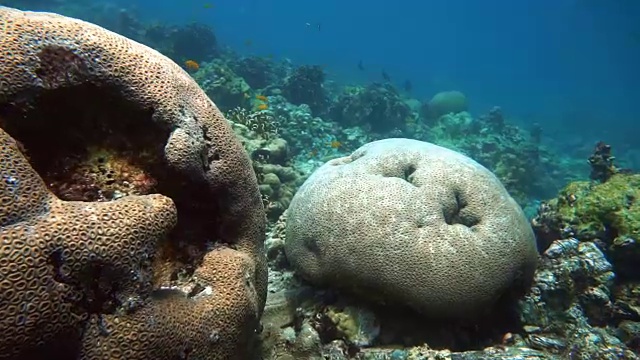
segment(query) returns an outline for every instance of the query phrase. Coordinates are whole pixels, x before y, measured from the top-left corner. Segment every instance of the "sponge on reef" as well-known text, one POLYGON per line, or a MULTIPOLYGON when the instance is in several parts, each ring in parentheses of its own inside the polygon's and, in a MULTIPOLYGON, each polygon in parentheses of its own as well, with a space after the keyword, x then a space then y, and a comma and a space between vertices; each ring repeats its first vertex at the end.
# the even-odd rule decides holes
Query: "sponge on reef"
POLYGON ((316 284, 336 287, 387 303, 407 305, 429 316, 450 318, 475 316, 490 308, 510 287, 530 282, 536 266, 537 251, 533 232, 521 209, 493 174, 473 160, 457 152, 432 144, 410 139, 387 139, 366 144, 348 156, 329 161, 310 176, 295 195, 288 210, 287 228, 285 249, 287 258, 301 275, 316 284))

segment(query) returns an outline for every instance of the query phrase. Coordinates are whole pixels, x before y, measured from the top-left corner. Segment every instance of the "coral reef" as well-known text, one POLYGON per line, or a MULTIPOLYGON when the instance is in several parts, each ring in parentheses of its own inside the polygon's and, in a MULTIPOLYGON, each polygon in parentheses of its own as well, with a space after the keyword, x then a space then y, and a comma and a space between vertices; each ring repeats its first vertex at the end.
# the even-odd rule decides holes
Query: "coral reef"
POLYGON ((357 125, 370 126, 372 131, 381 133, 396 129, 403 129, 411 112, 409 106, 403 102, 395 88, 389 84, 384 84, 374 83, 364 87, 348 87, 344 91, 332 105, 329 111, 332 120, 346 126, 352 126, 357 125))
POLYGON ((277 220, 289 206, 297 189, 303 182, 305 177, 293 168, 289 166, 267 163, 258 163, 255 168, 258 175, 261 193, 266 197, 267 203, 265 207, 268 219, 273 222, 277 220))
POLYGON ((421 113, 424 118, 431 121, 439 119, 442 116, 448 114, 455 114, 469 110, 466 97, 462 92, 456 91, 444 91, 436 94, 428 101, 423 103, 421 109, 421 113))
POLYGON ((425 133, 424 139, 432 142, 464 153, 494 172, 520 205, 524 206, 534 199, 552 197, 568 181, 575 180, 580 177, 579 163, 561 163, 557 155, 541 145, 537 135, 541 130, 534 128, 528 132, 508 123, 499 107, 494 107, 486 114, 475 119, 467 112, 440 116, 425 133))
POLYGON ((276 81, 277 73, 273 62, 264 58, 256 56, 251 56, 247 57, 243 57, 233 63, 232 65, 234 72, 241 76, 253 89, 261 89, 270 85, 276 81))
POLYGON ((501 320, 495 317, 471 324, 440 323, 431 318, 425 319, 410 313, 398 312, 385 305, 368 310, 366 303, 329 290, 313 290, 290 279, 286 264, 281 257, 287 218, 283 216, 271 233, 267 245, 272 267, 268 303, 273 304, 270 315, 265 316, 264 359, 294 358, 323 359, 488 359, 638 359, 640 340, 640 288, 637 282, 618 282, 613 267, 595 243, 571 238, 556 241, 542 254, 532 287, 517 305, 519 321, 514 324, 501 324, 501 320), (361 324, 358 314, 367 314, 361 324), (359 347, 361 336, 368 340, 359 347), (277 328, 271 319, 279 319, 277 328))
POLYGON ((265 224, 262 202, 250 159, 217 107, 179 66, 151 49, 89 23, 55 14, 24 12, 0 6, 0 18, 5 34, 0 40, 0 110, 2 183, 0 189, 3 206, 0 219, 2 294, 0 358, 42 358, 54 351, 59 358, 171 359, 193 357, 205 359, 245 359, 249 356, 266 296, 267 276, 263 245, 265 224))
POLYGON ((234 130, 251 156, 263 199, 268 220, 275 222, 288 207, 296 190, 305 178, 288 164, 291 159, 288 143, 283 139, 277 137, 279 126, 269 110, 265 110, 253 112, 241 108, 237 108, 227 112, 227 119, 233 123, 234 130))
POLYGON ((636 359, 640 346, 638 295, 640 291, 640 278, 637 268, 640 252, 637 240, 640 236, 640 214, 636 200, 640 194, 640 176, 627 173, 618 173, 610 155, 611 148, 602 143, 598 143, 589 161, 593 168, 593 181, 580 181, 569 184, 559 193, 558 197, 541 204, 537 215, 532 221, 540 249, 545 250, 533 287, 522 306, 523 321, 537 338, 555 339, 553 352, 576 359, 609 358, 636 359))
POLYGON ((318 115, 324 112, 327 101, 327 96, 324 89, 325 73, 321 66, 313 65, 305 65, 295 68, 291 74, 286 78, 282 87, 283 93, 287 100, 293 104, 298 105, 305 104, 309 106, 313 114, 318 115))
MULTIPOLYGON (((0 233, 0 339, 0 359, 70 358, 185 359, 248 359, 260 332, 262 359, 396 359, 638 359, 640 348, 640 245, 640 177, 616 165, 635 165, 632 132, 628 133, 627 148, 616 145, 616 160, 608 144, 598 142, 586 166, 582 152, 590 151, 590 140, 564 133, 552 143, 539 124, 522 126, 496 106, 477 118, 467 113, 468 99, 459 91, 444 91, 422 102, 386 84, 346 85, 326 75, 321 66, 298 66, 286 58, 274 62, 272 56, 243 56, 220 46, 212 29, 204 24, 172 25, 142 21, 134 6, 106 2, 10 1, 4 4, 66 12, 150 46, 182 65, 192 59, 188 74, 150 50, 83 23, 44 14, 26 14, 0 8, 0 21, 6 31, 0 43, 0 233), (293 195, 308 176, 328 162, 346 158, 365 143, 388 137, 412 137, 456 150, 491 170, 518 203, 530 211, 540 253, 532 286, 522 294, 496 289, 497 307, 478 305, 488 313, 460 319, 426 317, 398 305, 393 296, 412 293, 426 282, 410 287, 410 262, 393 254, 412 251, 419 243, 396 250, 397 235, 382 234, 376 246, 367 248, 366 264, 388 263, 363 272, 378 282, 388 274, 399 273, 393 292, 335 286, 359 273, 349 268, 373 237, 364 235, 356 248, 352 237, 377 225, 363 219, 363 209, 345 210, 340 200, 319 201, 322 212, 333 214, 326 229, 311 225, 320 234, 301 244, 327 268, 339 269, 322 287, 311 287, 297 257, 285 252, 302 215, 293 195), (327 240, 336 224, 351 222, 353 230, 327 240), (215 106, 195 86, 189 75, 216 101, 215 106), (266 216, 269 237, 261 248, 266 216), (21 25, 20 37, 10 35, 21 25), (227 122, 215 107, 225 111, 227 122)), ((420 171, 410 166, 393 169, 393 161, 385 161, 378 174, 387 182, 405 183, 410 205, 417 194, 420 171)), ((469 205, 458 188, 449 202, 462 210, 442 215, 451 222, 469 220, 469 205)), ((367 202, 368 209, 394 210, 394 201, 367 202)), ((383 185, 353 192, 356 198, 394 187, 383 185)), ((462 297, 473 299, 474 286, 460 286, 462 297)), ((321 191, 331 193, 340 182, 334 180, 321 191)), ((441 283, 456 283, 461 278, 453 274, 441 283)), ((428 216, 406 223, 423 225, 428 216)), ((442 229, 465 227, 444 222, 442 229)), ((401 236, 413 230, 401 227, 401 236)))
POLYGON ((596 144, 593 154, 588 159, 591 169, 590 178, 597 181, 605 182, 613 175, 621 171, 614 164, 615 157, 611 153, 611 146, 601 141, 596 144))
POLYGON ((329 161, 309 177, 295 195, 287 214, 286 256, 297 272, 314 284, 334 287, 365 295, 370 299, 409 306, 429 316, 457 318, 474 317, 490 309, 508 289, 526 285, 533 275, 537 254, 533 233, 522 211, 493 174, 471 159, 453 151, 431 144, 409 139, 387 139, 366 144, 348 156, 329 161))
POLYGON ((328 306, 319 317, 325 316, 334 328, 335 326, 336 337, 342 338, 348 343, 360 347, 369 346, 373 344, 380 332, 380 328, 376 318, 372 312, 367 310, 362 307, 346 306, 342 307, 328 306))
POLYGON ((615 174, 606 183, 594 183, 586 181, 571 183, 562 190, 557 198, 545 202, 539 207, 539 211, 533 222, 540 248, 545 249, 553 240, 575 236, 582 240, 597 241, 610 258, 620 276, 639 276, 634 264, 640 261, 640 205, 638 201, 640 197, 640 175, 634 174, 615 174))
POLYGON ((211 27, 198 23, 179 26, 175 25, 170 26, 162 24, 155 24, 146 28, 144 32, 144 39, 146 44, 154 48, 178 63, 191 59, 200 62, 210 61, 220 55, 220 50, 218 46, 217 39, 211 27))
POLYGON ((0 231, 2 259, 0 266, 2 293, 0 299, 3 305, 0 327, 4 335, 0 348, 0 358, 14 358, 35 356, 37 345, 53 344, 62 348, 77 346, 84 336, 81 331, 88 321, 105 321, 104 314, 133 312, 152 298, 150 281, 153 275, 151 263, 159 242, 166 238, 177 221, 176 209, 171 199, 160 195, 130 196, 113 202, 95 203, 61 201, 50 192, 22 154, 17 143, 0 128, 0 169, 3 175, 0 197, 3 205, 0 215, 0 231))
POLYGON ((251 88, 241 77, 234 73, 232 69, 224 60, 217 59, 208 63, 202 64, 197 72, 193 74, 193 77, 209 97, 218 100, 220 109, 225 112, 238 107, 247 107, 249 103, 251 88))
MULTIPOLYGON (((226 118, 235 124, 243 126, 242 132, 248 138, 254 138, 268 141, 274 138, 278 135, 278 126, 275 119, 270 112, 265 110, 259 111, 251 111, 240 107, 236 107, 226 113, 226 118)), ((257 149, 252 149, 251 154, 257 149)))
POLYGON ((279 123, 279 135, 287 141, 293 155, 312 152, 320 146, 325 148, 329 147, 325 139, 327 134, 331 134, 337 131, 335 125, 325 121, 318 117, 314 117, 311 110, 308 105, 304 104, 300 105, 294 105, 290 103, 282 96, 269 96, 270 110, 279 123), (322 144, 318 143, 322 140, 322 144))
POLYGON ((627 327, 640 319, 639 313, 629 313, 628 309, 632 309, 637 301, 637 297, 630 302, 621 297, 615 298, 613 294, 615 276, 612 266, 594 243, 573 238, 557 240, 544 252, 540 266, 535 276, 534 285, 521 303, 521 316, 525 331, 524 340, 530 347, 571 359, 637 359, 638 344, 638 334, 627 336, 626 343, 615 336, 619 331, 616 326, 627 327))

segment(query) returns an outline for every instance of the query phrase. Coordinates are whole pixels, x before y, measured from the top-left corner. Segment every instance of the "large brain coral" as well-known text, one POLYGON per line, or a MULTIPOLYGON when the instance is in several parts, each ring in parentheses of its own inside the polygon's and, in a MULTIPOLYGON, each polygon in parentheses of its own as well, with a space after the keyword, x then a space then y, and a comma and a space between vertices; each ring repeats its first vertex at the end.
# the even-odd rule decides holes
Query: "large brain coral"
POLYGON ((257 183, 249 158, 216 106, 181 68, 154 50, 89 23, 49 13, 24 12, 0 6, 0 334, 0 358, 23 359, 44 358, 69 359, 248 359, 266 297, 266 267, 263 251, 265 218, 257 183))
POLYGON ((489 307, 511 286, 529 282, 536 266, 537 252, 533 233, 522 211, 493 174, 470 158, 453 151, 428 143, 406 139, 387 139, 366 144, 349 156, 330 161, 317 170, 302 186, 292 200, 288 213, 285 251, 290 262, 303 276, 315 283, 333 286, 362 293, 380 300, 408 305, 427 315, 450 317, 472 316, 489 307))

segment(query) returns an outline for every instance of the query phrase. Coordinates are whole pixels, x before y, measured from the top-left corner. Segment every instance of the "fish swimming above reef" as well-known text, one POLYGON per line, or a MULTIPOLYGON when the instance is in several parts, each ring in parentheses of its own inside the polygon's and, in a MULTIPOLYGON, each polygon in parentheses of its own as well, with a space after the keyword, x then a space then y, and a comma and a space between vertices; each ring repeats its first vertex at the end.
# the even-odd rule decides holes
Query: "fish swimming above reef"
POLYGON ((381 74, 384 80, 388 82, 392 80, 391 79, 387 72, 383 69, 381 74))
MULTIPOLYGON (((316 23, 315 26, 319 32, 320 30, 321 32, 322 25, 321 23, 316 23)), ((312 25, 311 23, 307 22, 305 24, 306 27, 311 27, 312 25)))
POLYGON ((407 92, 411 92, 412 90, 412 85, 411 81, 407 79, 404 83, 403 86, 404 90, 407 92))
POLYGON ((184 62, 184 66, 185 66, 187 70, 191 71, 195 71, 199 70, 200 66, 199 63, 194 60, 190 59, 184 62))

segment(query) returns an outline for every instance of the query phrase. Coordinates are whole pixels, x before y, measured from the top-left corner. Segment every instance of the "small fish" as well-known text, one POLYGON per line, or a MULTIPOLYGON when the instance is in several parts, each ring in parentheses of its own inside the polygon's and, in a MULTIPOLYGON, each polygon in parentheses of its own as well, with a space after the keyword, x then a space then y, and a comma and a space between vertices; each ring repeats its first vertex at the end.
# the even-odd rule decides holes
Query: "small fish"
POLYGON ((392 81, 391 80, 390 76, 388 75, 384 69, 383 69, 381 74, 382 74, 383 79, 388 82, 392 81))
POLYGON ((342 146, 341 142, 337 140, 334 140, 329 143, 329 144, 331 148, 336 149, 340 148, 342 146))
POLYGON ((250 39, 246 39, 244 42, 244 45, 248 47, 250 47, 253 43, 254 42, 250 39))
POLYGON ((268 101, 268 98, 266 96, 262 95, 256 95, 255 98, 261 101, 266 102, 268 101))
MULTIPOLYGON (((321 23, 316 23, 316 25, 315 25, 318 31, 321 31, 322 25, 321 23)), ((311 27, 312 25, 311 23, 307 22, 305 24, 306 27, 311 27)))
POLYGON ((261 104, 257 106, 258 110, 266 110, 268 109, 268 105, 266 104, 261 104))
POLYGON ((407 79, 404 83, 404 90, 407 92, 411 92, 412 90, 412 85, 411 81, 407 79))
POLYGON ((187 70, 194 71, 195 71, 199 70, 200 66, 196 61, 189 59, 184 62, 184 66, 185 66, 187 70))
POLYGON ((359 60, 358 65, 357 65, 359 70, 364 71, 364 68, 362 60, 359 60))
POLYGON ((207 9, 211 9, 215 6, 211 3, 204 3, 203 6, 203 8, 207 9))

